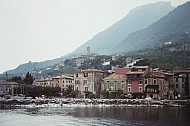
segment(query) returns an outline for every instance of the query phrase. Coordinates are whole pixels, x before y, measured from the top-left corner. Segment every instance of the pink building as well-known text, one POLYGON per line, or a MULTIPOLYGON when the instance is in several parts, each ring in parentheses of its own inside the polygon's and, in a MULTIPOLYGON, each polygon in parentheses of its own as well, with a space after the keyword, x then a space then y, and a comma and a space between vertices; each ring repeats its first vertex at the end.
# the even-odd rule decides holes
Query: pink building
POLYGON ((143 96, 144 88, 144 77, 149 71, 149 67, 147 66, 133 66, 128 68, 130 68, 130 72, 129 70, 126 74, 127 75, 126 84, 126 95, 129 97, 141 97, 143 96))

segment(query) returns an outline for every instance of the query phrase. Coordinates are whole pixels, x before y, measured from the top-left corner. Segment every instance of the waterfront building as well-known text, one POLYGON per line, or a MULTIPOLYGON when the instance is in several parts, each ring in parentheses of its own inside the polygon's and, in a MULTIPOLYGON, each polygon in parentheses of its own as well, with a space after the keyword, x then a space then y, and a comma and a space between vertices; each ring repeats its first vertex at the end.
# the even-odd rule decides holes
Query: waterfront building
POLYGON ((109 93, 109 97, 113 97, 114 98, 118 97, 117 95, 122 92, 122 93, 126 93, 126 73, 131 69, 129 68, 118 68, 114 71, 116 72, 103 79, 104 80, 101 86, 102 91, 108 91, 109 93))
POLYGON ((74 79, 73 75, 61 75, 63 76, 50 77, 46 78, 38 79, 35 80, 33 85, 44 87, 60 87, 62 91, 63 90, 64 90, 68 88, 69 87, 71 87, 74 91, 74 79))
POLYGON ((75 73, 74 76, 75 87, 74 87, 76 91, 79 91, 79 97, 85 97, 85 93, 90 92, 91 92, 97 96, 95 97, 100 97, 101 88, 101 84, 103 80, 103 78, 107 77, 107 72, 101 71, 102 70, 92 69, 88 69, 86 70, 82 70, 78 72, 75 73))
POLYGON ((184 97, 190 97, 190 70, 176 70, 171 72, 172 76, 170 80, 170 93, 171 99, 176 98, 174 99, 184 97))
POLYGON ((33 83, 33 86, 37 86, 46 87, 50 86, 48 87, 53 87, 54 85, 53 81, 51 77, 47 78, 35 79, 33 83))
POLYGON ((158 71, 154 72, 156 71, 150 71, 152 72, 148 72, 144 77, 144 92, 147 98, 148 97, 155 98, 155 99, 168 98, 169 86, 169 81, 168 74, 163 72, 158 71))
POLYGON ((131 68, 129 69, 131 70, 126 73, 127 77, 126 82, 126 95, 129 97, 140 97, 144 96, 144 77, 149 71, 150 70, 148 66, 133 66, 128 68, 131 68))
POLYGON ((10 94, 14 95, 14 90, 11 89, 14 89, 15 87, 19 87, 19 84, 15 82, 9 82, 5 80, 0 80, 0 95, 5 95, 10 94))

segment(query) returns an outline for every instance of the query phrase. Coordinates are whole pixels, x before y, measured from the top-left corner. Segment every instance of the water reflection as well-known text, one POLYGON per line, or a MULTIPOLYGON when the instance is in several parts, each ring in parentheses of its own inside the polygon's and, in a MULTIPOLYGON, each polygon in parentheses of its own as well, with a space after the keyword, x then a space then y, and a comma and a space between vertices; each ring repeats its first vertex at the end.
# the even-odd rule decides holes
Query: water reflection
POLYGON ((190 122, 188 118, 190 117, 190 109, 188 108, 164 108, 166 107, 160 108, 152 108, 148 107, 140 108, 119 108, 115 107, 117 108, 78 108, 71 114, 75 117, 84 118, 92 118, 109 119, 113 119, 122 121, 127 122, 129 123, 130 121, 134 122, 138 122, 139 124, 158 125, 175 125, 179 124, 180 125, 182 124, 187 125, 189 124, 190 126, 190 122))
POLYGON ((168 107, 153 108, 147 107, 139 108, 105 107, 99 107, 101 108, 95 107, 64 107, 60 108, 41 108, 10 110, 0 110, 0 126, 16 126, 21 123, 27 126, 34 126, 32 125, 39 126, 41 125, 46 126, 74 126, 78 125, 87 126, 91 125, 96 126, 110 126, 108 125, 121 126, 129 125, 138 126, 163 126, 178 125, 185 126, 190 124, 190 119, 189 121, 190 113, 190 108, 166 108, 168 107), (27 123, 31 121, 33 123, 27 123))

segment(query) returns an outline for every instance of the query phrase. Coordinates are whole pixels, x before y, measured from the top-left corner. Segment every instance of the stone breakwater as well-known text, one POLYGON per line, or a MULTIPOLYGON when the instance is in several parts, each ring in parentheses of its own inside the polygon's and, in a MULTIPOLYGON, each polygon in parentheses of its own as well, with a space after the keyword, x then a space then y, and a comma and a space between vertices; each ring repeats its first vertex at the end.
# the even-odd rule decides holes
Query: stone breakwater
POLYGON ((144 99, 85 99, 67 98, 57 98, 49 99, 43 98, 29 99, 23 98, 25 99, 1 99, 0 102, 0 109, 7 109, 26 108, 45 107, 84 107, 89 106, 94 107, 92 106, 99 107, 117 107, 115 106, 122 107, 148 107, 146 106, 155 107, 159 107, 168 106, 177 107, 186 106, 190 104, 190 100, 162 100, 144 99))

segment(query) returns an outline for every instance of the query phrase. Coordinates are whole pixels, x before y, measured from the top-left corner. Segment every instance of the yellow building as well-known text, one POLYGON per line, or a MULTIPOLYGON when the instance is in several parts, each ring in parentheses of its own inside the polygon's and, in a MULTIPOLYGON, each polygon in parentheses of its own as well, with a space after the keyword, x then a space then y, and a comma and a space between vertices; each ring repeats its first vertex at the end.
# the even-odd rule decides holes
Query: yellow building
POLYGON ((73 88, 71 89, 74 89, 74 80, 73 75, 63 75, 61 76, 51 77, 47 78, 37 79, 34 81, 34 85, 44 87, 48 87, 46 86, 53 87, 61 87, 62 90, 68 88, 69 86, 73 88))
POLYGON ((90 69, 86 70, 82 70, 74 74, 75 88, 75 90, 79 91, 79 97, 85 97, 85 93, 87 92, 91 92, 97 96, 95 97, 100 97, 101 87, 101 83, 103 82, 103 78, 107 77, 107 73, 103 71, 95 69, 90 69))

